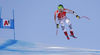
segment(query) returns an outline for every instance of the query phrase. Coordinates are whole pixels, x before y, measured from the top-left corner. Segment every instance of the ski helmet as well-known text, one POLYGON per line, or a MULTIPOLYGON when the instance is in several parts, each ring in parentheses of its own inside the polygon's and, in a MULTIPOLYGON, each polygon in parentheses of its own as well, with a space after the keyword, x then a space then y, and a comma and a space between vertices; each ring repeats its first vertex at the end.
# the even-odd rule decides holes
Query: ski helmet
POLYGON ((63 9, 64 8, 62 4, 60 4, 59 6, 58 4, 58 9, 63 9))

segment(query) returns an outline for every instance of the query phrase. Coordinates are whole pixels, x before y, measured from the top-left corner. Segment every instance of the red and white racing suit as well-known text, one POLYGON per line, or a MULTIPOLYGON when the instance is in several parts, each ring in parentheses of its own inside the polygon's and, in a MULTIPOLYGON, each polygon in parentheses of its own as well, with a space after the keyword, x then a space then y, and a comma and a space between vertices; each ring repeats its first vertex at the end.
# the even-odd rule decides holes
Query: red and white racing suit
MULTIPOLYGON (((55 16, 57 15, 58 20, 61 25, 62 30, 65 32, 66 31, 64 23, 65 22, 69 25, 70 31, 73 31, 71 23, 69 19, 67 18, 66 13, 69 13, 68 9, 67 11, 66 8, 64 8, 62 12, 58 11, 58 9, 55 13, 55 16)), ((54 16, 54 20, 56 20, 56 16, 55 18, 54 16)), ((56 23, 57 23, 57 22, 56 21, 56 23)))

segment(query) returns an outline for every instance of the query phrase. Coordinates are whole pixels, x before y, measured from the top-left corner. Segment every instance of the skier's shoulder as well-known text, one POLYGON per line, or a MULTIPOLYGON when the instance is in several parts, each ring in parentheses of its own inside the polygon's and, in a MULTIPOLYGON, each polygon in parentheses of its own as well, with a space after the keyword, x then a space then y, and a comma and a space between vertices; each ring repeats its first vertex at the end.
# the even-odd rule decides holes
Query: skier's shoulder
POLYGON ((58 10, 55 11, 58 13, 58 10))
POLYGON ((58 9, 57 11, 56 9, 55 14, 58 13, 58 9))
POLYGON ((63 8, 63 10, 69 10, 67 8, 63 8))

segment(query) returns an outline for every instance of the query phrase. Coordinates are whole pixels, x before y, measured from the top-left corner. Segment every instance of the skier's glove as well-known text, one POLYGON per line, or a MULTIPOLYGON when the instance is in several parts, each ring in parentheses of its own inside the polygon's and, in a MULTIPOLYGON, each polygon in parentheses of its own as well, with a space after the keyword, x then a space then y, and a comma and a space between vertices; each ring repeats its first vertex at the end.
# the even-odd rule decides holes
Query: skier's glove
POLYGON ((80 16, 76 15, 77 19, 80 19, 80 16))
POLYGON ((59 24, 56 24, 56 27, 59 28, 59 24))

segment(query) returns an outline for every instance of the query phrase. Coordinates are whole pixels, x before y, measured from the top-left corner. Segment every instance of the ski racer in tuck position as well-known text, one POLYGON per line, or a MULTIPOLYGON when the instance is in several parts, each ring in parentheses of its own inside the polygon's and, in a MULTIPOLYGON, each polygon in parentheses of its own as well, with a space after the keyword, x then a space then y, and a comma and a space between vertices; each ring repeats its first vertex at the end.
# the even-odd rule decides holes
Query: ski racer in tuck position
POLYGON ((66 22, 68 25, 70 29, 70 34, 72 35, 69 35, 75 38, 76 38, 74 35, 72 26, 70 20, 67 18, 66 13, 70 13, 74 14, 77 18, 78 19, 80 19, 80 15, 79 17, 74 11, 64 8, 62 4, 60 4, 59 6, 58 4, 58 9, 54 14, 54 19, 57 29, 59 28, 59 24, 60 22, 61 26, 61 27, 64 33, 68 40, 70 39, 68 36, 68 34, 65 28, 64 22, 66 22), (58 23, 56 19, 56 14, 59 22, 59 23, 58 23))

